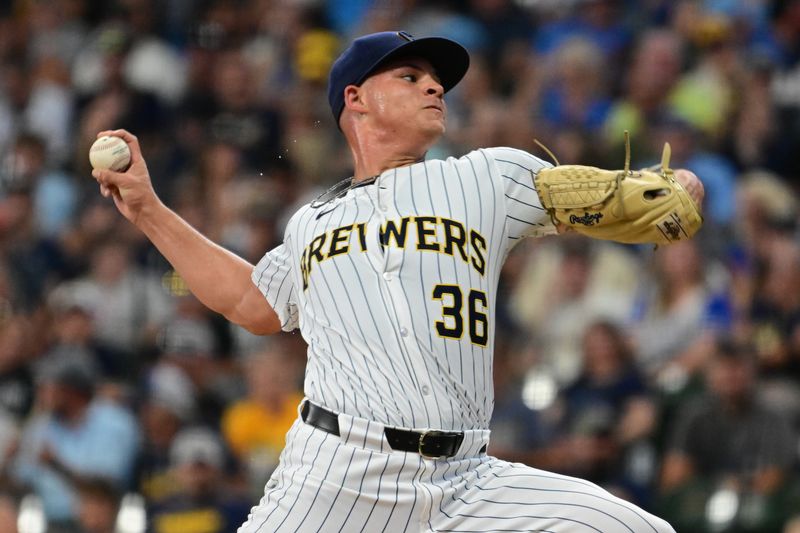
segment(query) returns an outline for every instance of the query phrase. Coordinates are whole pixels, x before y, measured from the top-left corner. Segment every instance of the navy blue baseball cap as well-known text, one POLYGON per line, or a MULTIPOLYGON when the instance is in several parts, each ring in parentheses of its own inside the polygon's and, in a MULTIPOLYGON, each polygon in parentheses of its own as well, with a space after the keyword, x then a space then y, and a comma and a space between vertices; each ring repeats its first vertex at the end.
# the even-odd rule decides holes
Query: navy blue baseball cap
POLYGON ((332 66, 329 77, 328 98, 334 118, 337 123, 344 108, 344 89, 349 85, 359 85, 371 74, 382 65, 394 59, 413 56, 423 58, 430 62, 439 78, 445 92, 454 87, 464 76, 469 66, 469 54, 463 46, 449 39, 438 37, 428 37, 416 39, 404 31, 373 33, 356 39, 339 57, 332 66))

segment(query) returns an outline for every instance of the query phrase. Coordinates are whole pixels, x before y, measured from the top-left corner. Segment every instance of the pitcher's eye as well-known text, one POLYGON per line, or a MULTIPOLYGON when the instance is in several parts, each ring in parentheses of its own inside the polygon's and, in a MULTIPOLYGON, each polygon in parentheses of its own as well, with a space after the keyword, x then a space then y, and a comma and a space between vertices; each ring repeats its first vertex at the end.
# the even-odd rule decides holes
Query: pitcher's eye
POLYGON ((401 76, 401 78, 406 80, 412 82, 412 83, 417 81, 417 76, 414 74, 412 74, 408 73, 410 74, 405 74, 401 76))

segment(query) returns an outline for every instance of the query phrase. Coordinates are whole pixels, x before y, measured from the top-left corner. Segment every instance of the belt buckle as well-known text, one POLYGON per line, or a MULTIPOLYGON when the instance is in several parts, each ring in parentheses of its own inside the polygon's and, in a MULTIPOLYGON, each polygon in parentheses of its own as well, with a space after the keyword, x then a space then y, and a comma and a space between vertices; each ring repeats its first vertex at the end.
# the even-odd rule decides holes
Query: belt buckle
POLYGON ((429 430, 421 433, 419 438, 418 447, 418 453, 423 457, 429 459, 439 459, 446 456, 444 454, 432 455, 427 454, 423 449, 425 445, 425 439, 429 436, 435 437, 438 436, 444 436, 449 433, 437 430, 429 430))

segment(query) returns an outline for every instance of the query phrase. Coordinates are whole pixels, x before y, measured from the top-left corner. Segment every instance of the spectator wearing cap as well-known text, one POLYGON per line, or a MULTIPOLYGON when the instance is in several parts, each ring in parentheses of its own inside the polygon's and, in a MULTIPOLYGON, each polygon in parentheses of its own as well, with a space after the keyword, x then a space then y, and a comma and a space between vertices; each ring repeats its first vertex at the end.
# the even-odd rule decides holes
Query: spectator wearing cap
POLYGON ((96 377, 91 366, 84 360, 69 358, 46 361, 39 370, 37 399, 42 411, 32 418, 24 428, 19 449, 11 473, 17 482, 29 486, 42 500, 45 513, 53 531, 74 531, 78 510, 77 487, 88 477, 104 477, 122 489, 129 483, 134 459, 139 441, 139 430, 132 415, 127 409, 95 396, 96 377))
POLYGON ((176 436, 183 427, 192 420, 196 410, 196 390, 189 377, 177 366, 162 361, 150 371, 143 392, 139 413, 143 435, 143 441, 136 463, 136 481, 138 490, 150 506, 162 503, 180 491, 180 487, 174 475, 170 458, 170 450, 176 436))
POLYGON ((222 440, 216 432, 208 428, 198 426, 185 428, 176 437, 171 447, 170 458, 181 490, 170 499, 151 508, 152 532, 157 533, 233 533, 246 518, 252 505, 250 501, 231 490, 225 475, 226 453, 222 440))
POLYGON ((176 294, 173 300, 176 314, 157 332, 156 344, 160 352, 159 360, 181 370, 184 375, 189 378, 194 389, 198 408, 196 414, 208 425, 217 425, 222 412, 227 404, 237 391, 231 391, 232 383, 236 379, 232 375, 229 355, 231 347, 228 327, 227 323, 220 323, 192 294, 182 295, 176 294))
POLYGON ((75 291, 69 290, 69 285, 63 285, 52 291, 48 300, 48 307, 51 312, 51 320, 48 330, 51 334, 49 345, 45 358, 57 358, 63 356, 77 356, 92 362, 104 378, 122 379, 131 368, 124 366, 115 352, 106 348, 97 338, 95 312, 91 301, 75 291))

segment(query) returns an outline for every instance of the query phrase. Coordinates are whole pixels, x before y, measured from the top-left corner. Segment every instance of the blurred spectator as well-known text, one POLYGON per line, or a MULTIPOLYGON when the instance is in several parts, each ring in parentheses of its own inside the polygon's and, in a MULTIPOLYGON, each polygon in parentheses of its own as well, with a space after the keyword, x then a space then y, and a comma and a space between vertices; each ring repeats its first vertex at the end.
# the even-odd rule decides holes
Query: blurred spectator
POLYGON ((671 96, 674 111, 711 139, 718 140, 729 123, 737 85, 742 81, 741 56, 737 49, 736 22, 732 15, 717 10, 711 11, 701 2, 677 2, 674 26, 686 42, 693 47, 691 70, 682 76, 671 96))
POLYGON ((50 331, 52 336, 48 350, 44 357, 60 357, 61 355, 73 357, 77 355, 95 365, 105 378, 120 380, 128 372, 130 367, 119 360, 114 351, 106 349, 98 341, 95 334, 95 323, 94 310, 88 301, 83 301, 70 291, 63 286, 52 291, 49 303, 52 313, 50 331))
MULTIPOLYGON (((495 396, 495 404, 490 427, 492 435, 489 453, 505 460, 522 462, 540 467, 542 460, 540 454, 552 440, 555 434, 553 423, 546 411, 547 405, 534 405, 539 409, 533 409, 526 401, 524 390, 526 373, 526 368, 536 366, 540 358, 536 344, 532 339, 512 341, 510 334, 505 340, 498 340, 495 350, 493 381, 495 396)), ((541 395, 542 391, 534 390, 532 396, 541 395)), ((545 397, 540 403, 547 404, 545 397)))
POLYGON ((176 495, 153 507, 152 512, 152 532, 157 533, 234 533, 240 524, 246 519, 250 509, 250 501, 236 494, 226 482, 225 471, 225 452, 222 442, 216 433, 206 428, 198 427, 190 427, 180 432, 172 443, 170 454, 172 466, 175 470, 180 489, 176 495))
POLYGON ((631 40, 630 32, 625 26, 620 15, 620 7, 622 3, 617 0, 582 0, 574 3, 575 7, 572 14, 562 19, 543 24, 536 33, 535 44, 535 49, 537 53, 542 55, 551 53, 568 40, 574 37, 581 37, 590 41, 592 45, 602 52, 612 66, 617 60, 631 40))
POLYGON ((0 126, 0 134, 5 133, 10 137, 6 138, 0 137, 0 148, 7 147, 14 136, 22 132, 30 132, 39 136, 44 140, 48 160, 61 164, 68 157, 74 110, 73 93, 66 66, 61 60, 51 55, 27 62, 19 57, 13 62, 5 62, 2 66, 4 91, 0 92, 0 124, 9 124, 5 132, 0 126))
POLYGON ((6 189, 0 193, 0 251, 7 261, 8 275, 13 283, 12 287, 15 304, 29 311, 39 305, 46 287, 59 279, 62 272, 62 254, 57 242, 41 235, 35 219, 34 200, 32 185, 24 175, 19 175, 4 184, 6 189))
POLYGON ((570 382, 580 372, 582 347, 581 343, 582 333, 591 322, 601 318, 622 321, 632 312, 636 263, 622 247, 592 241, 577 235, 563 236, 559 241, 536 246, 512 296, 512 308, 523 326, 535 333, 542 343, 543 362, 562 384, 570 382))
POLYGON ((200 166, 196 175, 190 176, 184 186, 187 190, 177 192, 182 196, 192 195, 209 208, 209 219, 207 223, 212 230, 212 235, 226 246, 238 251, 244 247, 241 220, 245 206, 252 200, 265 196, 267 182, 261 177, 256 179, 245 165, 243 150, 231 142, 218 141, 209 144, 200 159, 200 166), (203 197, 197 198, 198 192, 203 197))
POLYGON ((452 9, 449 0, 431 1, 407 6, 405 15, 403 18, 404 26, 408 28, 412 35, 438 35, 455 40, 472 52, 482 52, 486 45, 487 39, 483 26, 476 21, 474 17, 459 10, 452 9))
POLYGON ((497 65, 503 61, 505 55, 511 47, 520 44, 526 47, 534 28, 532 14, 524 10, 518 3, 511 0, 469 0, 471 11, 476 20, 482 27, 485 34, 484 56, 490 65, 497 65))
POLYGON ((754 57, 752 69, 744 69, 740 76, 740 87, 736 97, 740 99, 739 105, 732 107, 732 125, 726 133, 722 145, 728 158, 737 164, 740 169, 753 168, 763 168, 777 171, 786 169, 786 159, 791 157, 788 153, 792 142, 781 136, 783 119, 774 100, 770 96, 771 87, 774 73, 774 66, 762 58, 754 57))
POLYGON ((731 294, 737 313, 747 317, 750 313, 750 307, 762 280, 762 273, 776 244, 793 239, 798 217, 798 208, 797 199, 791 188, 776 175, 761 171, 752 171, 741 176, 737 194, 736 242, 731 252, 730 267, 732 278, 731 294))
POLYGON ((32 190, 34 216, 36 228, 43 236, 54 237, 60 234, 71 220, 77 207, 78 193, 76 185, 71 176, 49 167, 45 151, 45 145, 41 137, 31 134, 19 134, 15 140, 12 149, 6 154, 3 164, 3 189, 28 189, 32 190))
POLYGON ((600 321, 589 324, 583 336, 582 370, 578 377, 560 392, 558 401, 562 414, 559 421, 560 432, 552 444, 551 460, 556 470, 589 479, 605 486, 629 499, 641 502, 645 499, 654 477, 654 464, 630 464, 642 453, 656 422, 656 408, 646 385, 645 377, 636 365, 636 360, 619 327, 609 322, 600 321))
POLYGON ((157 327, 165 322, 172 312, 170 299, 158 280, 138 270, 131 260, 131 250, 124 242, 108 239, 98 244, 92 252, 90 270, 87 275, 67 283, 57 289, 64 293, 63 297, 79 303, 85 309, 90 310, 94 325, 96 339, 103 348, 115 354, 114 369, 133 379, 137 377, 130 371, 139 367, 140 363, 137 359, 137 352, 149 345, 153 345, 157 327))
MULTIPOLYGON (((634 49, 630 66, 625 73, 623 93, 614 103, 605 124, 605 137, 607 145, 620 146, 623 139, 621 133, 627 129, 633 139, 646 138, 648 134, 648 119, 670 108, 670 97, 679 79, 683 65, 684 44, 678 36, 670 30, 648 28, 641 33, 634 49)), ((660 156, 660 152, 653 157, 660 156)))
POLYGON ((28 7, 27 19, 29 24, 29 41, 30 53, 33 59, 55 57, 66 65, 71 64, 85 37, 87 28, 83 19, 86 7, 84 1, 62 1, 49 2, 33 2, 28 7))
POLYGON ((686 375, 691 375, 701 366, 707 353, 704 334, 709 330, 708 312, 711 300, 711 293, 706 277, 705 259, 698 248, 698 243, 694 240, 681 242, 657 250, 652 256, 653 264, 652 276, 643 279, 633 320, 629 327, 635 342, 635 348, 640 366, 652 380, 666 371, 678 369, 686 375))
POLYGON ((753 341, 755 350, 762 375, 771 376, 780 375, 796 379, 800 377, 800 248, 794 241, 783 239, 775 242, 764 262, 759 284, 755 289, 749 315, 751 325, 749 336, 753 341))
POLYGON ((75 525, 78 515, 77 487, 89 476, 104 476, 120 487, 126 487, 131 480, 133 463, 139 440, 139 430, 132 415, 127 409, 95 396, 96 377, 88 364, 77 359, 64 358, 44 362, 40 371, 38 398, 42 411, 29 420, 24 428, 18 453, 11 472, 18 482, 29 486, 42 499, 46 515, 54 531, 70 531, 75 525))
POLYGON ((218 54, 215 58, 212 69, 210 93, 190 94, 182 111, 187 116, 203 122, 207 126, 206 136, 213 141, 230 144, 242 152, 247 167, 262 170, 268 169, 282 152, 283 140, 282 115, 265 103, 258 100, 257 84, 253 78, 254 70, 240 51, 230 50, 218 54))
POLYGON ((782 156, 778 166, 768 165, 779 172, 794 176, 800 174, 800 164, 796 155, 800 147, 800 90, 800 38, 800 0, 779 0, 771 4, 771 26, 766 40, 769 44, 763 48, 777 68, 773 75, 770 96, 778 109, 778 130, 780 134, 776 139, 781 145, 780 155, 782 156))
POLYGON ((776 240, 790 236, 796 227, 798 215, 798 200, 791 187, 777 174, 757 170, 740 175, 737 193, 737 232, 738 242, 754 260, 764 256, 776 240))
POLYGON ((759 403, 755 356, 751 347, 723 340, 718 343, 705 372, 707 395, 685 406, 676 423, 664 461, 661 482, 663 514, 679 531, 714 531, 722 525, 714 522, 720 518, 712 512, 706 513, 705 503, 719 490, 730 490, 737 495, 728 520, 736 524, 736 531, 761 532, 776 531, 800 505, 800 492, 797 479, 791 474, 796 464, 797 437, 781 413, 759 403))
POLYGON ((156 337, 159 361, 178 367, 189 377, 195 390, 199 416, 202 421, 210 425, 216 425, 225 407, 238 393, 238 377, 234 368, 233 357, 235 350, 229 324, 208 310, 194 295, 180 293, 186 290, 183 280, 177 279, 178 292, 174 294, 175 313, 158 331, 156 337))
MULTIPOLYGON (((32 370, 30 366, 32 357, 26 342, 26 337, 31 334, 31 323, 20 316, 12 315, 0 320, 0 412, 21 421, 27 416, 33 403, 34 393, 34 387, 32 370)), ((10 315, 10 309, 4 312, 10 315)))
POLYGON ((541 118, 548 126, 548 130, 553 132, 566 128, 577 128, 587 132, 593 133, 602 128, 606 120, 611 106, 611 102, 605 89, 607 84, 607 66, 603 54, 587 39, 575 38, 563 42, 552 54, 550 59, 554 64, 552 68, 553 78, 547 85, 543 93, 540 112, 541 118))
POLYGON ((136 485, 149 505, 157 505, 172 497, 180 491, 180 486, 171 467, 170 452, 175 437, 184 425, 191 423, 195 416, 196 406, 196 389, 187 375, 179 367, 165 363, 160 363, 150 370, 144 389, 142 404, 139 409, 140 421, 143 435, 142 444, 136 463, 136 485))
POLYGON ((247 357, 243 364, 243 372, 247 386, 247 396, 229 406, 224 413, 221 421, 223 434, 230 448, 240 461, 247 466, 252 495, 258 497, 263 491, 263 486, 278 463, 279 455, 285 445, 285 435, 298 416, 298 407, 303 398, 300 388, 300 361, 297 353, 288 348, 288 343, 279 341, 269 344, 262 350, 247 357))
POLYGON ((779 65, 787 67, 797 66, 797 62, 800 57, 800 39, 798 30, 800 29, 800 2, 796 0, 778 0, 768 5, 770 28, 756 36, 755 45, 759 50, 767 54, 779 65))
MULTIPOLYGON (((204 387, 207 381, 213 377, 214 367, 214 357, 219 352, 218 344, 208 311, 197 299, 194 295, 180 292, 174 295, 175 314, 158 330, 156 340, 161 353, 161 358, 182 368, 192 379, 196 386, 204 387)), ((187 291, 184 286, 179 291, 187 291)))

